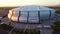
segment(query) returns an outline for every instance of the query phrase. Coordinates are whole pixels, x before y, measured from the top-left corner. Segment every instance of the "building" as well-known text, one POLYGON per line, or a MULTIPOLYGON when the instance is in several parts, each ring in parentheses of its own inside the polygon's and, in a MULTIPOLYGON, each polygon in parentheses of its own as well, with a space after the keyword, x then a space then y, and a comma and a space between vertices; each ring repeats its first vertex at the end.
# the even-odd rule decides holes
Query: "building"
POLYGON ((22 6, 18 8, 15 8, 11 10, 9 10, 8 17, 10 20, 21 23, 41 23, 41 21, 49 20, 54 18, 55 16, 55 10, 47 7, 39 6, 33 5, 29 5, 31 6, 22 6))
POLYGON ((22 6, 18 8, 16 8, 9 10, 8 16, 9 20, 13 21, 11 22, 12 24, 11 25, 14 26, 14 28, 17 28, 17 29, 23 29, 26 30, 26 29, 39 29, 41 33, 41 34, 43 34, 43 32, 46 33, 44 31, 48 31, 48 30, 51 31, 49 33, 53 31, 50 28, 52 27, 50 26, 53 22, 49 22, 49 20, 51 20, 54 19, 55 16, 55 9, 52 9, 47 7, 43 7, 43 6, 37 6, 37 5, 22 6), (43 29, 43 28, 46 28, 46 29, 43 29), (47 21, 47 22, 44 21, 47 21), (23 23, 21 24, 21 23, 23 23), (45 24, 45 23, 47 23, 45 24), (50 23, 52 23, 50 24, 50 23), (15 22, 15 23, 14 23, 15 22), (17 22, 17 23, 16 22, 17 22), (44 23, 43 23, 44 22, 44 23), (38 24, 37 24, 38 23, 38 24), (47 25, 46 25, 47 24, 47 25), (47 29, 48 28, 48 29, 47 29))

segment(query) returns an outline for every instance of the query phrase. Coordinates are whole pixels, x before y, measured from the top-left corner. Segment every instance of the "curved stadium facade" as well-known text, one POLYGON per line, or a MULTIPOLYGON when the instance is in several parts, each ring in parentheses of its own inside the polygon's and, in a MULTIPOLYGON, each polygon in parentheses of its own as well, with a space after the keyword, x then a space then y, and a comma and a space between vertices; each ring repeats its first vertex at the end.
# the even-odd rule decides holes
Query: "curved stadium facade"
POLYGON ((48 20, 54 18, 55 14, 55 10, 47 7, 39 6, 33 5, 29 5, 31 6, 22 6, 18 8, 16 8, 9 10, 8 17, 9 19, 16 22, 25 23, 39 23, 44 20, 48 20))

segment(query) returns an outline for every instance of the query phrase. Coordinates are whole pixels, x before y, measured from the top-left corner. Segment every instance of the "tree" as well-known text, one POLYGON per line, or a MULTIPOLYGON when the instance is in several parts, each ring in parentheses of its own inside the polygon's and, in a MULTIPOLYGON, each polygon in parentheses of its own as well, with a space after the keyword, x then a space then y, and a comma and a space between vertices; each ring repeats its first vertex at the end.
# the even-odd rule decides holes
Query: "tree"
POLYGON ((51 24, 52 29, 56 31, 60 31, 60 21, 56 22, 52 25, 51 24))
POLYGON ((54 31, 53 30, 52 34, 60 34, 60 21, 56 22, 51 26, 54 31))
POLYGON ((5 24, 1 24, 3 25, 0 25, 0 29, 7 31, 10 31, 13 27, 5 24))

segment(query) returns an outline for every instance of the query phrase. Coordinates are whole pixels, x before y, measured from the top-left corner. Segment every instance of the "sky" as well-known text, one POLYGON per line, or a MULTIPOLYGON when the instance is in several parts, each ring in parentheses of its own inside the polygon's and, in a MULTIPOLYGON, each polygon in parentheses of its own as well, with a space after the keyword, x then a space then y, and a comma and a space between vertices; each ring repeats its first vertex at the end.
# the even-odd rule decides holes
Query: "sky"
POLYGON ((60 0, 0 0, 0 7, 11 7, 18 6, 31 5, 36 5, 47 6, 51 6, 60 5, 60 0))

